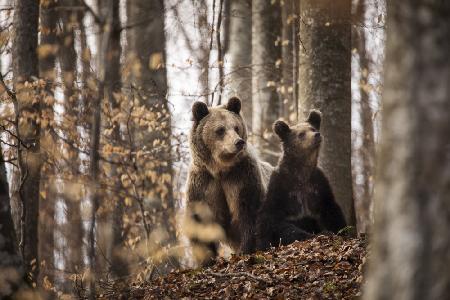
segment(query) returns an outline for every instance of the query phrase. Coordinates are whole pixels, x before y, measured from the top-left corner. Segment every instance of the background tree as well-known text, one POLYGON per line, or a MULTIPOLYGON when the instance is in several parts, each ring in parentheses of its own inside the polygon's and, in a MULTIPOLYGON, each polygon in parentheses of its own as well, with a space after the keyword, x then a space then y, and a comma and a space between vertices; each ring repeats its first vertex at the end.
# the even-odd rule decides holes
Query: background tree
POLYGON ((450 226, 450 172, 450 139, 449 106, 450 93, 449 89, 450 63, 448 56, 450 49, 449 34, 450 3, 445 1, 392 1, 388 3, 387 26, 387 41, 385 77, 385 87, 383 95, 383 112, 381 142, 377 170, 375 200, 375 229, 372 247, 372 254, 366 293, 366 299, 446 299, 450 297, 450 274, 447 267, 450 263, 450 239, 447 231, 450 226))
MULTIPOLYGON (((64 131, 66 143, 61 144, 64 159, 60 167, 60 179, 63 185, 59 194, 63 201, 65 206, 66 223, 62 226, 61 231, 67 240, 66 245, 61 251, 66 255, 65 260, 66 268, 72 275, 78 272, 82 269, 83 263, 82 251, 83 237, 83 232, 81 214, 81 197, 75 195, 69 192, 73 185, 73 179, 79 177, 80 173, 80 154, 77 148, 69 145, 79 144, 80 140, 79 132, 77 129, 77 125, 80 109, 79 92, 76 85, 78 76, 77 65, 77 53, 75 47, 76 39, 75 41, 76 31, 81 26, 79 12, 72 9, 80 2, 76 0, 60 0, 58 14, 61 28, 58 35, 59 42, 58 55, 59 63, 61 70, 61 77, 63 88, 63 105, 64 109, 63 120, 60 128, 64 131)), ((69 281, 64 291, 70 291, 72 287, 69 281)))
POLYGON ((229 72, 228 84, 227 88, 231 96, 238 96, 243 102, 242 113, 247 124, 248 129, 252 130, 252 61, 252 6, 251 1, 230 0, 230 19, 229 23, 230 29, 228 54, 231 61, 231 66, 229 72))
POLYGON ((1 298, 11 296, 22 284, 24 274, 24 270, 21 257, 17 247, 17 243, 13 221, 11 215, 9 191, 1 143, 0 144, 0 275, 2 273, 0 295, 1 298))
POLYGON ((41 133, 42 139, 53 142, 41 144, 41 149, 43 164, 41 172, 39 228, 39 253, 41 269, 39 283, 42 284, 45 280, 49 282, 54 282, 54 270, 55 266, 54 259, 55 238, 54 240, 56 195, 55 190, 56 170, 53 157, 55 149, 54 144, 54 136, 51 130, 54 119, 53 101, 54 99, 53 89, 55 85, 56 75, 56 55, 59 45, 57 38, 57 27, 58 21, 57 4, 54 0, 40 3, 40 29, 41 33, 39 45, 39 71, 40 75, 45 81, 45 97, 40 106, 42 119, 46 125, 41 128, 41 133))
MULTIPOLYGON (((108 10, 108 6, 112 5, 112 26, 108 46, 106 50, 105 96, 110 107, 111 115, 107 117, 110 120, 112 129, 109 142, 114 147, 118 147, 122 142, 120 129, 121 123, 114 119, 114 115, 120 112, 120 105, 118 98, 121 92, 122 85, 120 57, 122 53, 122 49, 120 41, 121 37, 120 8, 120 3, 118 0, 108 1, 101 1, 101 8, 104 12, 108 10)), ((109 172, 105 175, 112 179, 108 188, 109 190, 108 202, 113 206, 111 220, 107 223, 111 223, 112 229, 112 239, 107 247, 111 247, 109 257, 111 265, 110 268, 113 275, 119 278, 128 275, 128 267, 127 263, 123 258, 125 238, 123 233, 124 229, 123 219, 124 215, 124 201, 117 196, 120 187, 119 174, 117 164, 111 163, 108 168, 109 172)), ((113 162, 118 162, 118 155, 111 153, 109 159, 113 162)))
POLYGON ((365 0, 357 0, 355 6, 354 15, 353 19, 355 23, 352 28, 353 43, 357 50, 360 75, 359 90, 360 97, 359 108, 359 113, 361 121, 361 146, 358 146, 356 150, 361 163, 362 170, 362 183, 358 192, 354 194, 355 206, 357 213, 357 226, 359 232, 368 232, 370 226, 372 222, 373 184, 374 178, 375 156, 374 112, 371 104, 370 93, 369 77, 371 70, 370 54, 367 48, 366 39, 365 16, 367 4, 365 0))
POLYGON ((252 2, 252 111, 252 128, 255 139, 255 143, 258 150, 261 154, 262 158, 274 164, 277 160, 275 153, 279 148, 275 139, 272 133, 272 123, 279 117, 280 109, 280 98, 277 91, 277 85, 280 80, 280 68, 279 64, 281 57, 281 50, 280 46, 281 34, 280 30, 281 18, 281 9, 278 1, 273 2, 264 0, 256 0, 252 2))
POLYGON ((295 124, 298 118, 298 75, 299 33, 299 13, 300 1, 296 0, 288 0, 281 3, 282 14, 282 38, 281 42, 282 54, 282 64, 281 91, 282 103, 281 116, 295 124))
POLYGON ((355 216, 353 200, 351 164, 351 26, 350 21, 351 1, 347 0, 301 0, 301 16, 300 35, 301 39, 299 76, 300 80, 300 91, 299 96, 301 113, 305 118, 311 108, 320 109, 323 115, 323 123, 321 130, 325 138, 321 153, 319 164, 327 175, 333 188, 336 199, 341 207, 349 225, 355 225, 355 216))
POLYGON ((18 143, 18 158, 20 173, 19 197, 22 203, 21 228, 21 240, 20 245, 27 277, 30 282, 35 282, 39 273, 38 254, 38 226, 40 173, 42 161, 40 155, 40 126, 38 120, 40 116, 40 100, 35 94, 33 88, 26 88, 25 82, 34 82, 38 77, 38 58, 37 54, 38 38, 39 3, 33 0, 16 0, 14 4, 14 38, 12 43, 14 84, 17 98, 16 109, 18 117, 16 131, 23 143, 18 143))
POLYGON ((149 248, 173 244, 175 240, 174 208, 172 182, 173 178, 172 159, 172 147, 171 143, 172 131, 171 117, 167 99, 166 51, 165 46, 166 38, 164 28, 164 2, 157 0, 130 0, 127 5, 127 19, 134 25, 129 30, 128 44, 131 57, 137 67, 137 71, 133 73, 133 105, 142 106, 156 117, 155 121, 134 129, 133 143, 132 147, 141 150, 142 155, 135 165, 136 170, 145 170, 145 178, 135 182, 140 191, 137 196, 137 201, 141 211, 149 210, 153 212, 151 217, 144 221, 144 229, 148 240, 152 232, 159 234, 150 242, 153 246, 149 248))

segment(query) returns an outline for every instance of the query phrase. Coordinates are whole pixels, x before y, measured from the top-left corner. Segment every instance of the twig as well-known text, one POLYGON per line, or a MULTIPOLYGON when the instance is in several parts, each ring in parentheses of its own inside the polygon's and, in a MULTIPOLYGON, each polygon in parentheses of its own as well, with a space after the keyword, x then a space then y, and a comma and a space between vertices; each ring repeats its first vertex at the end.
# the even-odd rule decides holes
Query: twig
POLYGON ((211 272, 204 272, 208 275, 211 275, 217 277, 222 277, 220 278, 227 277, 238 277, 245 276, 256 281, 259 281, 267 284, 271 284, 272 282, 263 278, 256 276, 248 272, 233 272, 221 273, 215 272, 209 271, 211 272))
POLYGON ((218 105, 222 104, 221 103, 223 90, 224 70, 224 65, 223 67, 224 62, 223 59, 224 59, 222 51, 221 38, 220 34, 221 32, 222 15, 223 9, 223 4, 224 0, 220 0, 219 7, 219 12, 218 16, 216 32, 217 54, 217 58, 219 70, 219 92, 218 105))
POLYGON ((95 21, 98 25, 103 25, 104 22, 100 16, 96 14, 94 10, 87 4, 85 0, 81 0, 81 3, 84 8, 92 15, 95 21))

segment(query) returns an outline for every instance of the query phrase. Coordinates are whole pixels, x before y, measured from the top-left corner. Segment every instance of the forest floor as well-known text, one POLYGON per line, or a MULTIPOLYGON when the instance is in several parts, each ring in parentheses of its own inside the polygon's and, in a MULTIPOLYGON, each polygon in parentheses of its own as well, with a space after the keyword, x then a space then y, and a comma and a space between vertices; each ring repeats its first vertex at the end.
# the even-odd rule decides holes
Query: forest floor
POLYGON ((116 294, 117 298, 130 299, 352 299, 357 298, 361 293, 362 277, 366 256, 366 241, 362 239, 320 235, 308 241, 296 242, 290 245, 277 248, 273 248, 266 252, 258 252, 252 255, 233 256, 228 261, 220 258, 212 266, 201 269, 191 269, 176 271, 140 286, 129 288, 121 294, 116 294))

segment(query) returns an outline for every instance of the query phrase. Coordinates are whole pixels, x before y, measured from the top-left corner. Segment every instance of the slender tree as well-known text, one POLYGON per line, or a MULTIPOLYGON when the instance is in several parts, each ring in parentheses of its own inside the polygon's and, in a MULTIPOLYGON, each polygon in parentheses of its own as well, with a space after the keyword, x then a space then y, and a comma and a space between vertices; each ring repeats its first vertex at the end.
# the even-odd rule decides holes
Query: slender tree
POLYGON ((366 294, 366 299, 450 299, 450 237, 448 233, 450 226, 450 138, 450 89, 450 61, 447 56, 450 51, 450 3, 446 1, 409 1, 388 1, 387 16, 387 36, 381 141, 375 187, 375 226, 366 294))
POLYGON ((143 184, 143 204, 154 212, 149 225, 152 231, 162 226, 169 233, 165 243, 171 243, 175 240, 174 209, 172 181, 171 118, 167 98, 167 77, 165 65, 166 58, 165 45, 166 40, 164 26, 164 2, 157 0, 130 0, 128 6, 127 19, 135 25, 130 29, 128 41, 131 52, 140 67, 140 73, 135 75, 134 81, 136 85, 136 99, 150 111, 156 114, 157 127, 147 125, 141 130, 135 130, 135 140, 139 148, 149 151, 152 159, 140 160, 137 164, 138 168, 145 170, 148 175, 143 184), (166 179, 164 180, 156 179, 151 176, 153 171, 166 179))
POLYGON ((28 281, 34 283, 39 272, 38 255, 38 228, 40 171, 41 167, 40 146, 40 126, 38 120, 40 114, 39 99, 35 102, 34 92, 23 83, 35 81, 38 76, 38 58, 37 54, 38 36, 39 2, 34 0, 16 0, 14 4, 14 18, 13 22, 14 34, 12 45, 12 52, 14 83, 17 99, 16 109, 18 114, 17 131, 24 144, 18 143, 18 154, 20 173, 19 197, 22 203, 21 230, 21 249, 28 281))
POLYGON ((98 280, 95 273, 99 271, 98 264, 96 230, 98 225, 97 218, 97 214, 100 204, 101 197, 100 174, 100 142, 102 114, 102 106, 106 91, 105 86, 107 58, 108 56, 107 50, 110 43, 113 20, 113 13, 111 0, 105 2, 104 7, 100 1, 97 3, 101 13, 98 25, 100 32, 98 40, 97 68, 98 86, 97 91, 92 106, 92 127, 90 131, 89 173, 91 182, 90 193, 90 204, 91 208, 88 232, 88 264, 90 273, 89 292, 89 299, 96 299, 96 280, 98 280))
MULTIPOLYGON (((109 103, 111 115, 111 120, 112 132, 109 140, 111 145, 117 146, 121 143, 120 123, 112 117, 120 111, 119 103, 116 97, 121 91, 121 71, 120 58, 122 50, 120 42, 121 34, 121 28, 119 12, 120 4, 120 0, 113 0, 112 3, 104 0, 100 2, 102 11, 107 11, 107 5, 112 5, 112 26, 108 44, 106 49, 105 66, 105 97, 109 103)), ((111 223, 112 227, 112 236, 110 256, 112 273, 117 277, 122 277, 128 275, 128 267, 123 258, 125 238, 123 234, 123 224, 124 206, 123 199, 116 197, 116 192, 121 184, 117 179, 119 176, 116 164, 113 164, 108 168, 109 172, 105 175, 111 179, 109 198, 111 198, 107 200, 112 201, 113 207, 111 223)), ((111 162, 119 160, 113 152, 110 156, 111 162)))
POLYGON ((359 86, 360 96, 360 114, 362 130, 362 146, 357 149, 362 165, 362 173, 363 181, 359 198, 355 197, 355 207, 357 211, 358 232, 368 232, 372 220, 373 186, 375 159, 375 147, 374 132, 373 111, 370 102, 369 94, 368 77, 370 73, 370 62, 369 53, 367 50, 365 29, 363 25, 365 20, 366 0, 358 0, 356 4, 355 15, 354 19, 358 21, 355 27, 353 25, 353 35, 356 49, 358 50, 359 65, 361 77, 359 86))
MULTIPOLYGON (((61 30, 59 36, 59 46, 58 57, 60 63, 64 97, 64 121, 62 126, 65 133, 65 138, 69 144, 75 145, 79 145, 80 137, 77 128, 77 123, 80 103, 78 99, 79 95, 76 90, 77 66, 77 55, 75 47, 75 31, 80 25, 79 13, 71 9, 79 2, 75 0, 60 0, 59 4, 63 9, 59 10, 59 18, 61 25, 61 30)), ((64 143, 66 155, 66 160, 63 167, 64 173, 60 175, 64 184, 62 188, 62 196, 66 209, 67 222, 63 227, 68 253, 65 264, 67 270, 71 273, 79 273, 83 264, 82 257, 82 248, 83 232, 81 216, 80 201, 80 197, 72 197, 73 193, 67 193, 66 189, 79 174, 80 159, 78 151, 74 148, 64 143)), ((65 289, 70 291, 71 287, 69 283, 65 289)))
POLYGON ((281 87, 282 105, 281 116, 287 120, 293 122, 297 121, 298 117, 297 97, 298 91, 298 53, 299 47, 298 43, 299 31, 299 8, 300 4, 298 0, 289 0, 282 2, 282 38, 281 42, 282 48, 282 68, 281 87))
POLYGON ((252 129, 255 136, 255 143, 263 158, 272 163, 276 162, 277 158, 274 154, 279 147, 275 139, 271 133, 272 124, 279 116, 281 103, 280 98, 277 92, 277 86, 280 80, 280 68, 275 65, 281 58, 281 51, 280 44, 281 34, 280 30, 281 26, 281 9, 278 1, 256 0, 252 2, 252 105, 252 129))
POLYGON ((252 73, 252 8, 251 1, 234 0, 230 0, 230 19, 229 23, 230 29, 228 53, 231 61, 231 66, 229 72, 228 87, 230 96, 237 96, 241 99, 243 104, 242 111, 243 116, 249 130, 252 129, 252 73))
POLYGON ((321 128, 325 139, 319 163, 329 178, 337 200, 343 211, 348 225, 355 225, 355 217, 352 190, 351 155, 351 25, 350 20, 351 0, 302 0, 301 5, 301 16, 300 35, 301 39, 299 76, 300 82, 300 91, 299 96, 301 113, 305 116, 312 107, 321 110, 323 115, 323 124, 321 128))
POLYGON ((17 247, 17 243, 14 226, 11 214, 10 202, 8 185, 2 149, 0 144, 0 273, 2 277, 1 279, 0 298, 11 296, 23 283, 24 270, 21 258, 17 247))
MULTIPOLYGON (((50 128, 54 119, 53 106, 53 92, 56 73, 56 54, 58 49, 57 36, 57 27, 58 15, 56 9, 57 5, 56 1, 40 2, 40 31, 41 33, 39 46, 41 50, 39 57, 39 72, 41 77, 46 81, 45 98, 49 100, 41 102, 42 119, 46 125, 41 128, 41 138, 48 140, 53 141, 53 137, 50 128)), ((55 167, 51 162, 51 158, 54 154, 53 142, 42 146, 41 150, 44 163, 42 167, 41 177, 41 182, 39 226, 39 255, 41 263, 40 284, 45 280, 54 283, 54 252, 55 198, 54 188, 55 174, 55 167)))

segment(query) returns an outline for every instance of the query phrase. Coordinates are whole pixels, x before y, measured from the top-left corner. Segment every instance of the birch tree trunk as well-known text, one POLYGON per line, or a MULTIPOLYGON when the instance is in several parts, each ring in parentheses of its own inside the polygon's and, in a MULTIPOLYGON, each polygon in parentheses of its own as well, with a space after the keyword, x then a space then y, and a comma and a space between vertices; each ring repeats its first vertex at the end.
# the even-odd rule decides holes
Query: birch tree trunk
POLYGON ((14 18, 13 22, 14 32, 12 47, 12 53, 14 85, 18 102, 16 108, 19 117, 17 129, 18 134, 27 147, 19 146, 18 152, 20 175, 19 197, 22 203, 21 232, 21 247, 27 279, 31 283, 35 283, 39 273, 38 242, 39 195, 41 161, 40 152, 40 126, 37 120, 40 114, 40 101, 35 101, 35 91, 24 86, 25 81, 34 81, 38 76, 38 59, 37 54, 38 36, 39 2, 34 0, 16 0, 14 4, 14 18))
POLYGON ((351 25, 350 21, 351 5, 351 0, 302 0, 301 5, 301 16, 300 35, 301 39, 299 76, 300 80, 300 111, 305 118, 311 108, 319 109, 323 115, 323 123, 321 130, 325 139, 321 152, 319 164, 323 169, 330 181, 337 201, 343 211, 348 225, 355 225, 355 217, 352 190, 351 155, 351 25))
POLYGON ((387 38, 381 142, 375 186, 375 229, 365 299, 450 299, 450 236, 448 232, 450 224, 450 66, 448 55, 450 51, 450 3, 446 1, 408 1, 388 1, 387 20, 387 38))
POLYGON ((242 102, 242 114, 249 130, 252 131, 252 43, 252 9, 251 1, 235 0, 230 0, 230 6, 229 37, 229 47, 228 52, 231 62, 230 75, 228 80, 229 97, 236 96, 240 98, 242 102))
POLYGON ((277 61, 281 59, 281 51, 280 44, 281 34, 280 30, 281 26, 281 9, 278 2, 271 4, 271 1, 263 0, 256 0, 252 2, 252 105, 252 129, 255 136, 255 144, 263 159, 275 165, 278 158, 274 153, 279 150, 279 144, 272 134, 272 123, 279 117, 281 102, 277 90, 280 79, 280 68, 276 65, 277 61))

